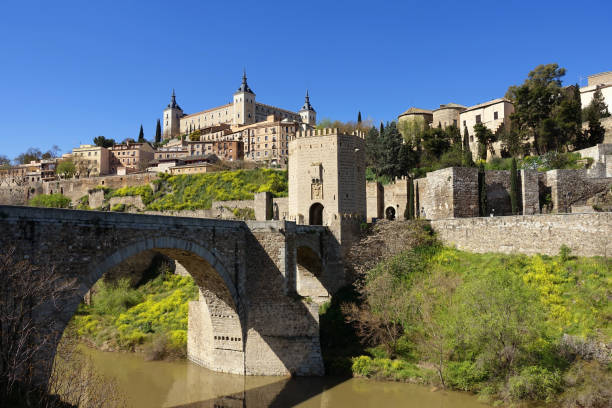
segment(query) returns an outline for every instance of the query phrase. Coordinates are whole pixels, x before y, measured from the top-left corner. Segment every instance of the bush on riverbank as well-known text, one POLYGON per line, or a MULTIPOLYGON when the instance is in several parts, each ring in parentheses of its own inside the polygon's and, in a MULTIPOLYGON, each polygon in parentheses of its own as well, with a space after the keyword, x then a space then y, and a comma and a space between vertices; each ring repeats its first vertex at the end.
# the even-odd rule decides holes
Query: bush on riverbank
POLYGON ((82 304, 71 322, 71 328, 79 337, 98 348, 104 349, 134 351, 147 351, 152 357, 182 357, 186 356, 188 301, 197 299, 197 289, 191 277, 174 275, 162 270, 158 276, 138 288, 131 288, 128 279, 121 279, 114 283, 107 283, 101 280, 95 285, 90 306, 82 304), (163 344, 163 350, 159 349, 163 344))
MULTIPOLYGON (((477 392, 493 401, 580 401, 584 401, 596 395, 609 403, 609 395, 589 381, 578 379, 580 359, 590 359, 588 367, 609 382, 611 377, 609 347, 612 336, 612 307, 609 300, 612 295, 612 260, 599 258, 575 258, 565 253, 556 257, 469 253, 429 243, 388 258, 361 276, 357 283, 360 296, 343 303, 341 311, 346 321, 350 322, 364 347, 361 353, 352 355, 352 375, 401 381, 430 382, 456 389, 477 392)), ((328 309, 322 316, 322 330, 328 309)), ((346 360, 351 354, 345 353, 342 357, 346 360)))

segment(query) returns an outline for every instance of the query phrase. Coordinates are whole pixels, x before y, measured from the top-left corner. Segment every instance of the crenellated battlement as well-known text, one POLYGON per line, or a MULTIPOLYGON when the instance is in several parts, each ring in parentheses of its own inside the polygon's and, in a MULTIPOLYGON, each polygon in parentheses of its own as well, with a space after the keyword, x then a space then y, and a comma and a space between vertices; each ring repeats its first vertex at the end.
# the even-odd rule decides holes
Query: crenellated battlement
POLYGON ((314 129, 298 130, 296 133, 295 138, 302 138, 322 136, 340 134, 355 136, 365 139, 365 132, 358 130, 348 133, 342 132, 337 128, 324 128, 322 129, 314 129))

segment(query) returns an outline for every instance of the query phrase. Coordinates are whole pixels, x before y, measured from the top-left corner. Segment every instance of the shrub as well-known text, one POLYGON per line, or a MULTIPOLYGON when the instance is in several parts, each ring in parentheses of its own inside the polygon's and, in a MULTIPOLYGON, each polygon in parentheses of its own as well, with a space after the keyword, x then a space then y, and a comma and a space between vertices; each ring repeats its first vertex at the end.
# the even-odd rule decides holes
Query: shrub
POLYGON ((81 210, 90 210, 89 203, 89 196, 87 195, 85 195, 80 198, 79 198, 77 207, 76 208, 76 209, 81 210))
POLYGON ((353 373, 358 376, 367 377, 371 376, 371 363, 372 359, 367 356, 360 356, 353 358, 352 369, 353 373))
POLYGON ((525 400, 541 400, 552 401, 555 396, 562 390, 562 378, 558 371, 550 371, 545 368, 537 366, 529 366, 522 369, 519 375, 516 375, 509 378, 507 386, 507 394, 509 399, 514 401, 525 400))
POLYGON ((110 209, 110 211, 115 212, 124 212, 126 208, 126 205, 121 203, 113 205, 110 209))
POLYGON ((612 370, 594 361, 588 362, 579 360, 573 364, 564 377, 567 388, 560 398, 563 407, 568 408, 578 407, 587 408, 602 408, 612 406, 612 370))
POLYGON ((461 362, 449 362, 446 366, 444 371, 445 379, 448 383, 448 384, 454 388, 466 391, 474 390, 478 384, 484 381, 488 378, 488 373, 481 367, 477 363, 469 361, 463 361, 461 362))
POLYGON ((151 187, 147 183, 147 185, 127 187, 123 187, 119 189, 114 191, 111 195, 111 197, 141 196, 144 205, 148 205, 153 199, 153 191, 151 187))
POLYGON ((31 199, 28 204, 35 207, 60 208, 69 208, 71 203, 71 199, 61 194, 52 194, 48 195, 38 195, 31 199))
POLYGON ((92 301, 91 311, 99 315, 109 315, 116 316, 143 301, 143 295, 138 291, 131 288, 129 279, 125 278, 121 278, 115 284, 109 284, 101 280, 96 286, 92 301))

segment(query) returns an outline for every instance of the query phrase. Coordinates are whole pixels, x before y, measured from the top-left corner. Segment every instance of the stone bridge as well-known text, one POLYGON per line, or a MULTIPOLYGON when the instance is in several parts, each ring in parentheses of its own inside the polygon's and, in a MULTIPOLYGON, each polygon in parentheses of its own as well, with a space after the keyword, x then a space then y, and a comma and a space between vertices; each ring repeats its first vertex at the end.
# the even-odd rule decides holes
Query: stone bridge
POLYGON ((54 268, 55 272, 68 279, 76 278, 79 287, 72 296, 54 309, 53 344, 48 349, 47 361, 52 361, 60 336, 86 293, 105 272, 147 250, 157 251, 179 262, 191 275, 199 288, 199 300, 189 303, 188 358, 198 364, 216 371, 249 375, 323 375, 324 371, 319 339, 318 306, 345 282, 339 245, 326 227, 298 225, 284 221, 246 222, 131 214, 8 206, 0 206, 0 248, 14 247, 19 258, 28 260, 35 266, 54 268))

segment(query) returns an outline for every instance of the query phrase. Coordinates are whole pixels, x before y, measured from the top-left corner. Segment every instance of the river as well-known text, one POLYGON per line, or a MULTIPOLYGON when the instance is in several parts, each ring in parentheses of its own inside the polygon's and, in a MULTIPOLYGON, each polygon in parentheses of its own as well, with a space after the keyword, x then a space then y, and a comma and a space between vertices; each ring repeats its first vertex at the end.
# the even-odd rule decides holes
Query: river
POLYGON ((97 371, 107 377, 114 378, 126 396, 130 407, 138 408, 169 407, 199 408, 210 407, 244 407, 248 408, 271 407, 301 407, 305 408, 338 407, 360 408, 365 407, 385 408, 390 407, 421 408, 483 408, 488 406, 481 403, 473 396, 462 393, 442 391, 431 391, 429 387, 403 383, 383 382, 361 379, 343 379, 331 377, 313 378, 261 377, 231 375, 213 372, 186 361, 167 362, 163 361, 144 361, 140 354, 103 352, 87 348, 86 354, 90 356, 97 371))

